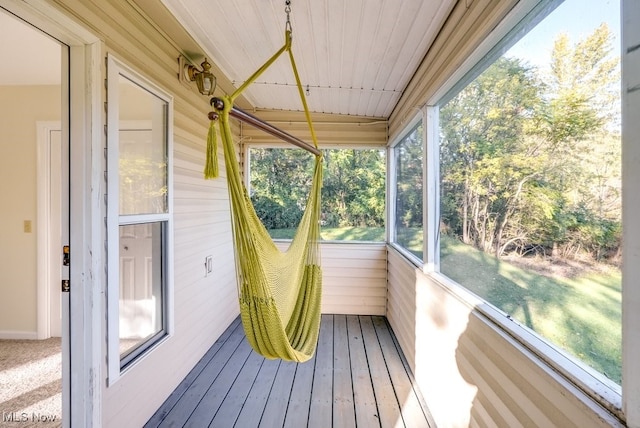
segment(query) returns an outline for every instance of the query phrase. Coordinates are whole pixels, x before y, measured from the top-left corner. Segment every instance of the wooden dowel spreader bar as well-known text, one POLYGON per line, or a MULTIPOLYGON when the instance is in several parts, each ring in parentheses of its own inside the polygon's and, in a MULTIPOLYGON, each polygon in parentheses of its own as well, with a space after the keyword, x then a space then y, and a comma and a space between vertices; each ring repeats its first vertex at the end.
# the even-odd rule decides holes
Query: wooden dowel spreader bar
MULTIPOLYGON (((317 156, 321 154, 320 150, 315 147, 296 137, 242 110, 234 106, 229 112, 230 116, 263 131, 284 141, 312 153, 317 156)), ((221 99, 216 97, 211 99, 211 105, 218 110, 222 110, 224 107, 224 101, 221 99)))

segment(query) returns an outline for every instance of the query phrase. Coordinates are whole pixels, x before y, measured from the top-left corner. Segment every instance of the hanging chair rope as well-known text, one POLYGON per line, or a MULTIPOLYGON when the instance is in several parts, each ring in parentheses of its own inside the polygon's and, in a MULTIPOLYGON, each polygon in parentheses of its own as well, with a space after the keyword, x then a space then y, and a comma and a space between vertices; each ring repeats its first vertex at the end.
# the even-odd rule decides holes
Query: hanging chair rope
POLYGON ((241 318, 248 341, 257 352, 266 357, 302 362, 311 358, 315 351, 319 332, 322 274, 320 266, 319 237, 320 198, 322 182, 322 158, 308 108, 291 49, 291 28, 287 10, 287 23, 285 31, 285 44, 261 67, 231 95, 211 99, 216 112, 210 113, 211 124, 208 137, 205 178, 217 177, 217 145, 215 124, 219 120, 230 200, 241 318), (229 121, 235 99, 286 51, 288 52, 314 146, 316 150, 314 175, 307 205, 293 240, 285 252, 279 251, 258 217, 242 180, 229 121))

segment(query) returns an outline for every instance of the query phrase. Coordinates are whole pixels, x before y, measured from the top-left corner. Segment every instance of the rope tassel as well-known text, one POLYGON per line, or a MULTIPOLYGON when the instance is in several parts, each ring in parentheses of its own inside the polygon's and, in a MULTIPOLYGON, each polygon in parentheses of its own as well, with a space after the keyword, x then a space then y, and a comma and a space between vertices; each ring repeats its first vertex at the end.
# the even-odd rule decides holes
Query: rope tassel
POLYGON ((217 152, 217 134, 215 125, 218 118, 218 114, 214 112, 209 112, 210 124, 207 137, 206 158, 204 172, 204 179, 210 179, 217 178, 219 174, 217 152))

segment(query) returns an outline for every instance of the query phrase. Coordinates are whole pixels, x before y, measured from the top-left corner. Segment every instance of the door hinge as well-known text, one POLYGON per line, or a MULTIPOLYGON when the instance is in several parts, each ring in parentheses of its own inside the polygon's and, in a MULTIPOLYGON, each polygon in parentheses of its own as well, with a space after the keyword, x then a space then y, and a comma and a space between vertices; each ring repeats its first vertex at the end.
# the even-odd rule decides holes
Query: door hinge
POLYGON ((69 266, 70 264, 70 248, 68 245, 64 245, 66 246, 63 246, 63 266, 69 266))
POLYGON ((61 282, 61 291, 64 292, 70 292, 70 281, 67 279, 63 279, 61 282))

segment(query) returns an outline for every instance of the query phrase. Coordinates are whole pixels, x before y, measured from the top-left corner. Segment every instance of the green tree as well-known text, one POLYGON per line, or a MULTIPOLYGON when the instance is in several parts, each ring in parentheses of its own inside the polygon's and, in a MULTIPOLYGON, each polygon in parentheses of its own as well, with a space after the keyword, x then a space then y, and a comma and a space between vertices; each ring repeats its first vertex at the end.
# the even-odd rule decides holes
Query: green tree
POLYGON ((500 58, 441 109, 441 216, 445 229, 467 243, 500 256, 507 249, 517 249, 522 253, 534 248, 545 250, 562 246, 585 250, 597 257, 619 246, 619 135, 615 134, 616 103, 617 59, 611 57, 611 34, 604 24, 582 41, 572 45, 566 36, 561 35, 554 44, 549 75, 541 76, 539 71, 514 58, 500 58))
POLYGON ((325 225, 331 227, 358 226, 365 227, 384 227, 385 191, 385 158, 383 150, 338 149, 340 150, 324 150, 326 160, 323 187, 323 195, 322 212, 325 225))
POLYGON ((250 157, 251 161, 250 193, 256 212, 267 229, 282 228, 296 228, 305 209, 312 178, 313 158, 307 151, 293 149, 251 149, 250 157))
MULTIPOLYGON (((363 227, 384 227, 385 191, 385 157, 384 150, 368 149, 332 149, 323 151, 324 157, 324 174, 321 210, 323 226, 332 227, 358 226, 363 227)), ((267 229, 289 229, 297 227, 305 207, 311 183, 314 158, 305 151, 296 149, 251 149, 250 160, 251 198, 258 215, 267 229)))
POLYGON ((441 173, 441 215, 449 229, 467 243, 487 251, 501 252, 506 238, 513 240, 515 236, 505 237, 505 231, 514 229, 510 225, 530 184, 538 178, 538 167, 543 156, 533 138, 541 105, 540 97, 541 85, 532 71, 516 59, 501 58, 440 110, 442 128, 440 157, 441 173))
POLYGON ((395 148, 396 202, 396 229, 406 228, 410 229, 423 228, 423 152, 423 125, 419 123, 395 148))
POLYGON ((591 34, 584 39, 573 44, 565 34, 560 35, 555 42, 551 57, 551 71, 546 78, 549 82, 549 124, 547 138, 554 143, 555 178, 565 197, 565 209, 559 219, 554 238, 565 256, 586 251, 596 258, 616 252, 620 242, 620 190, 621 186, 620 171, 621 152, 620 129, 619 58, 612 56, 612 35, 606 24, 602 24, 591 34))

